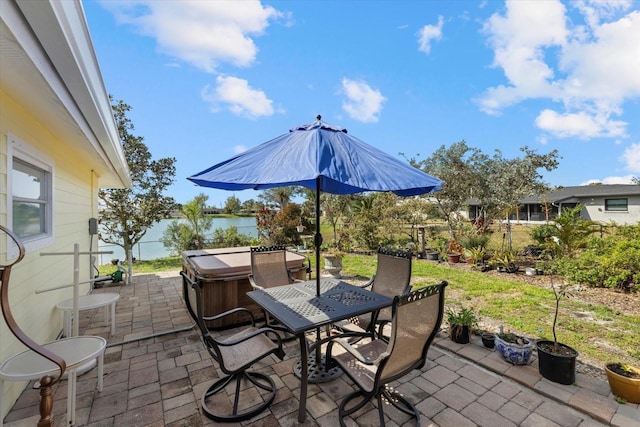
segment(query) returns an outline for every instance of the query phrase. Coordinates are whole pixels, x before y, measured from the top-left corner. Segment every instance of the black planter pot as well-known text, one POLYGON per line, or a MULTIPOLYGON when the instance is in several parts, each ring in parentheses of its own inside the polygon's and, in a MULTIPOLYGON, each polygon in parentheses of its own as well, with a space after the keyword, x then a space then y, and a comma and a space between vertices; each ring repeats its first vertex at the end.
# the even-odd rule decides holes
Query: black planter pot
POLYGON ((552 348, 555 342, 542 340, 536 343, 538 353, 539 371, 542 376, 550 381, 565 385, 569 385, 575 383, 575 365, 578 352, 574 349, 563 344, 557 344, 572 354, 560 354, 546 350, 550 345, 552 348))
POLYGON ((466 344, 470 342, 470 327, 466 325, 450 325, 450 336, 453 341, 457 343, 466 344))
POLYGON ((486 348, 494 348, 495 344, 495 335, 492 333, 482 333, 481 337, 483 344, 486 348))
POLYGON ((439 252, 435 252, 426 252, 426 254, 425 255, 427 260, 435 260, 435 261, 439 260, 439 252))

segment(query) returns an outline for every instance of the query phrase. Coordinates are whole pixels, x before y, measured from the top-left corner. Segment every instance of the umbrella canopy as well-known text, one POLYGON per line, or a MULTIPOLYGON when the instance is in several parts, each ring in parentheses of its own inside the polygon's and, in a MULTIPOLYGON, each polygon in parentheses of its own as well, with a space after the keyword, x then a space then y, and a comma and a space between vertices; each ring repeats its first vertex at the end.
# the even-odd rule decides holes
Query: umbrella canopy
POLYGON ((249 189, 258 190, 286 186, 302 186, 316 191, 316 233, 315 237, 317 289, 319 295, 320 249, 322 239, 319 231, 320 221, 319 192, 344 195, 370 191, 383 192, 389 191, 401 196, 418 195, 440 190, 443 182, 384 152, 379 150, 348 134, 346 129, 326 124, 319 115, 315 122, 294 128, 288 133, 273 139, 187 178, 199 186, 235 191, 249 189))

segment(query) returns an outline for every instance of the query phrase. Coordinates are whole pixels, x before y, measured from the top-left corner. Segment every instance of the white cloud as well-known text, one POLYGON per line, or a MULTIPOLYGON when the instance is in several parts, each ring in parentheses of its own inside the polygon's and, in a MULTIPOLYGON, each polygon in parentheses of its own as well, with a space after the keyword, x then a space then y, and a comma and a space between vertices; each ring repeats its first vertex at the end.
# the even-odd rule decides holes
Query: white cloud
POLYGON ((247 151, 247 147, 244 145, 237 145, 235 146, 234 146, 233 150, 235 154, 240 154, 246 151, 247 151))
POLYGON ((640 143, 635 143, 627 147, 624 152, 622 158, 623 161, 626 165, 625 169, 633 173, 640 173, 640 143))
POLYGON ((203 88, 201 93, 202 99, 211 104, 211 111, 216 112, 220 110, 222 105, 231 112, 239 116, 247 117, 253 119, 263 116, 271 116, 274 112, 271 102, 262 91, 251 88, 246 80, 229 76, 218 76, 216 79, 217 86, 214 88, 208 85, 203 88))
POLYGON ((624 113, 622 107, 625 101, 640 97, 640 42, 640 10, 624 14, 632 4, 627 0, 590 0, 568 3, 573 8, 570 13, 560 1, 531 2, 507 0, 505 14, 495 13, 485 23, 483 29, 494 52, 494 67, 502 69, 508 83, 488 88, 478 101, 481 109, 490 114, 498 114, 503 109, 528 99, 546 99, 560 104, 554 111, 548 107, 539 113, 535 123, 542 129, 559 137, 626 137, 627 122, 616 119, 624 113), (580 24, 580 17, 586 24, 580 24))
POLYGON ((381 111, 383 102, 387 100, 379 90, 371 88, 366 82, 347 79, 348 78, 342 78, 342 88, 346 98, 342 104, 342 109, 352 118, 364 122, 377 122, 381 111))
POLYGON ((219 64, 228 63, 241 67, 250 66, 254 61, 258 50, 252 38, 263 34, 271 19, 284 18, 290 21, 291 17, 282 14, 270 6, 264 6, 258 1, 227 1, 223 0, 211 1, 186 0, 176 1, 132 0, 130 1, 103 1, 102 5, 113 13, 119 23, 129 24, 142 34, 154 38, 160 52, 181 60, 207 72, 214 72, 219 64))
POLYGON ((541 129, 561 138, 568 137, 574 137, 586 139, 598 137, 610 137, 623 136, 626 123, 619 121, 610 120, 608 115, 604 116, 591 115, 587 112, 567 113, 560 114, 552 110, 546 109, 541 112, 536 119, 535 123, 541 129))
POLYGON ((431 53, 430 52, 432 40, 440 41, 442 37, 442 31, 444 20, 442 16, 438 16, 438 25, 426 25, 421 28, 418 33, 419 39, 419 45, 418 50, 427 54, 431 53))
POLYGON ((625 176, 616 177, 616 176, 607 177, 603 179, 591 179, 584 182, 578 185, 588 185, 592 184, 597 183, 608 185, 619 184, 632 184, 633 175, 629 175, 625 176))

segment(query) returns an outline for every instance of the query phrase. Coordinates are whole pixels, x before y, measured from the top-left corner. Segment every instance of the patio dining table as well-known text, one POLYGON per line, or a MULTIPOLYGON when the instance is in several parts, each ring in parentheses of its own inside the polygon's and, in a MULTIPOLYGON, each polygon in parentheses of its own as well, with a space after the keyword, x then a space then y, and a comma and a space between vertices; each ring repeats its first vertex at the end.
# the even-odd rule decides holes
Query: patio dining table
MULTIPOLYGON (((317 330, 321 327, 369 312, 375 311, 391 305, 392 299, 334 278, 322 278, 320 282, 320 295, 316 297, 316 281, 312 280, 267 289, 248 292, 247 295, 274 318, 278 320, 287 330, 299 338, 301 355, 300 372, 301 385, 300 389, 298 422, 304 422, 306 414, 306 403, 309 378, 308 369, 309 348, 305 337, 306 331, 317 330)), ((316 348, 319 349, 319 343, 315 343, 316 348)))

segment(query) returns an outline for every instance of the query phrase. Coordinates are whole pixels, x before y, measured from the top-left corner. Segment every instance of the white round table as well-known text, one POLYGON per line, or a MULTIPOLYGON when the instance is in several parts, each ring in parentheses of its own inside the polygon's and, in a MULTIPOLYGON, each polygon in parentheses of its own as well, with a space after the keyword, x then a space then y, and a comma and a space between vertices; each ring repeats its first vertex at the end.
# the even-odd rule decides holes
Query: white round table
MULTIPOLYGON (((105 308, 104 313, 105 319, 105 323, 109 323, 109 309, 110 307, 111 327, 111 336, 115 335, 115 311, 116 303, 119 299, 120 295, 116 293, 95 293, 78 297, 78 309, 79 311, 92 309, 101 307, 105 308)), ((63 312, 64 315, 63 322, 64 337, 70 337, 72 329, 73 298, 69 298, 59 303, 56 307, 63 312)))
MULTIPOLYGON (((97 359, 98 371, 98 391, 102 391, 103 385, 103 371, 104 353, 107 343, 104 338, 96 336, 82 336, 63 339, 46 344, 42 346, 64 359, 67 366, 65 373, 68 373, 67 414, 67 425, 75 425, 76 387, 76 379, 77 369, 93 359, 97 359)), ((31 350, 26 350, 7 359, 0 366, 0 427, 2 427, 4 414, 1 414, 4 395, 4 381, 22 381, 39 380, 45 375, 51 375, 56 376, 59 371, 59 366, 31 350)))

